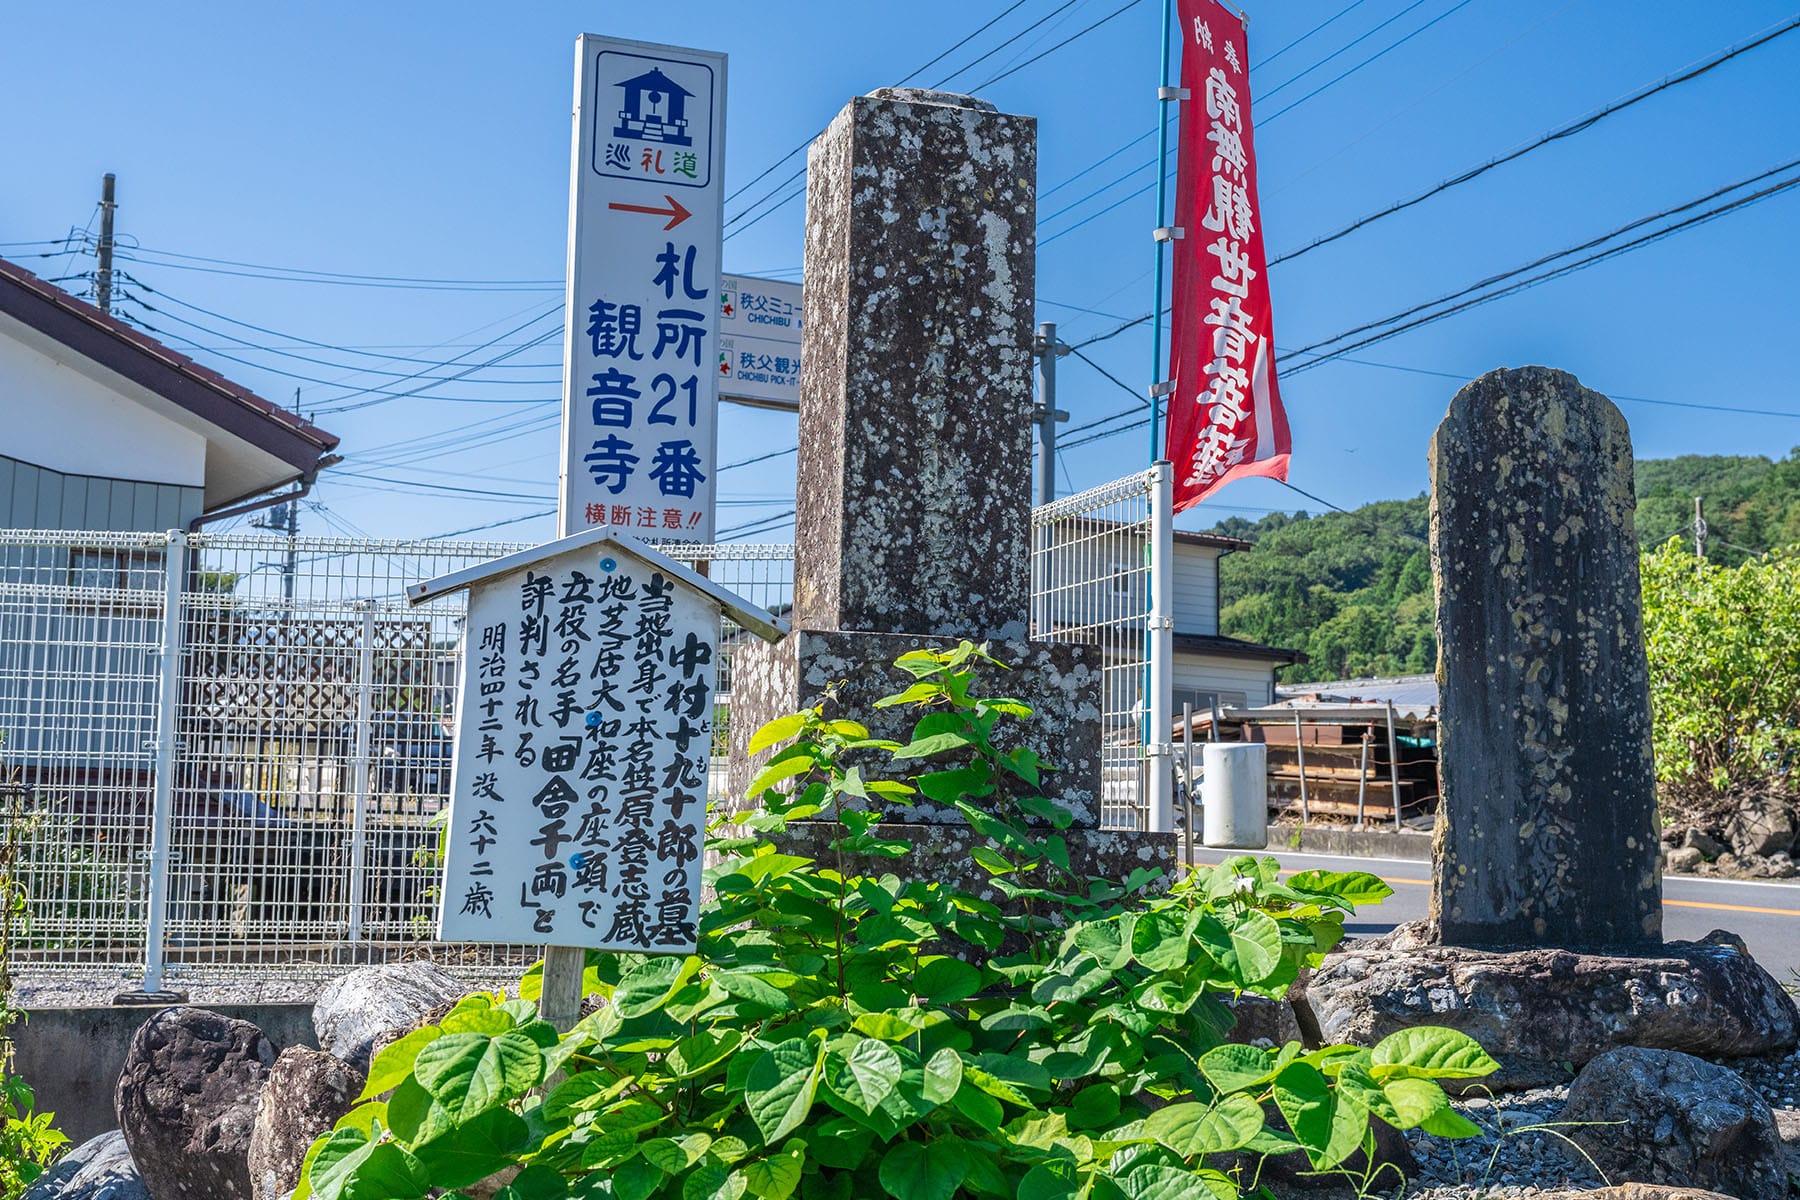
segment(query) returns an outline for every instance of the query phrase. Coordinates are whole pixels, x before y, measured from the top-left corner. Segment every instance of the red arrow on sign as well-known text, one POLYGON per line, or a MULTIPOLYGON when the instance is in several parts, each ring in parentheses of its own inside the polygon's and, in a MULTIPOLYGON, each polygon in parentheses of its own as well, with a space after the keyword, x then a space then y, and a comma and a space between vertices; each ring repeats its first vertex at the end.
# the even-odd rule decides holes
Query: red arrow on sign
POLYGON ((669 222, 664 227, 665 231, 671 230, 693 214, 681 205, 673 196, 665 195, 665 199, 669 207, 661 208, 612 202, 608 207, 614 210, 670 217, 669 222))

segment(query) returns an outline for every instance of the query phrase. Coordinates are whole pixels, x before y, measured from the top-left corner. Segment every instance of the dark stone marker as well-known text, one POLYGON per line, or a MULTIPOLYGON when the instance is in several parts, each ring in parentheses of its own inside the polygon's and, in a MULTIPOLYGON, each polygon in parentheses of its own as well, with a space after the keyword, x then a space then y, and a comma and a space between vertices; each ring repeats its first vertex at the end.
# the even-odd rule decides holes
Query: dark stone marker
POLYGON ((1430 446, 1431 528, 1439 644, 1441 792, 1432 915, 1442 943, 1478 948, 1554 947, 1581 950, 1654 946, 1661 943, 1661 883, 1630 441, 1627 423, 1612 402, 1563 371, 1529 367, 1494 371, 1464 387, 1454 399, 1430 446))
POLYGON ((987 102, 948 93, 887 88, 851 101, 813 145, 809 159, 794 614, 796 627, 963 637, 1024 637, 1027 626, 1033 315, 1035 276, 1035 118, 999 113, 987 102))

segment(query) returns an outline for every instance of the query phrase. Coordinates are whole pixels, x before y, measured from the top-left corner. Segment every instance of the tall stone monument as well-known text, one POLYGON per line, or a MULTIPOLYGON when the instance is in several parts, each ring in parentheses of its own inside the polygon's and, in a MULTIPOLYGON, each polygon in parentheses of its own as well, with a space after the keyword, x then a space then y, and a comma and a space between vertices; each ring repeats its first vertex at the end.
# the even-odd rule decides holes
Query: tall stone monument
POLYGON ((1625 949, 1660 944, 1662 929, 1658 831, 1629 429, 1614 403, 1563 371, 1531 367, 1490 372, 1458 392, 1430 444, 1431 528, 1439 645, 1441 793, 1432 917, 1445 944, 1490 948, 1547 946, 1580 950, 1625 949))
MULTIPOLYGON (((918 645, 984 640, 1011 669, 988 685, 1036 710, 1024 736, 1060 768, 1046 779, 1045 794, 1075 818, 1066 837, 1076 870, 1125 877, 1134 866, 1172 865, 1173 837, 1099 831, 1101 654, 1097 648, 1028 641, 1036 122, 963 95, 886 88, 849 102, 811 148, 808 182, 793 632, 780 646, 746 646, 734 658, 731 688, 732 788, 740 799, 759 764, 745 747, 762 722, 812 704, 833 687, 836 711, 868 723, 877 734, 905 740, 917 712, 873 709, 873 701, 907 686, 892 660, 918 645)), ((942 869, 971 884, 970 833, 954 810, 924 802, 890 810, 887 819, 914 831, 914 870, 942 869)))

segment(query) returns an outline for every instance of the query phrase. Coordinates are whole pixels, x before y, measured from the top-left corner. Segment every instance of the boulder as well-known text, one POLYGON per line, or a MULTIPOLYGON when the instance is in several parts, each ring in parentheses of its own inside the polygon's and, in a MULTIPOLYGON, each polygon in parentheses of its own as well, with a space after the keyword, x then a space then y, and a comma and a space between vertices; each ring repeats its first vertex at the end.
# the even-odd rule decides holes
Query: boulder
POLYGON ((54 1167, 36 1180, 24 1193, 23 1200, 152 1200, 138 1172, 122 1133, 115 1130, 97 1136, 67 1152, 54 1167))
POLYGON ((314 1007, 313 1022, 320 1047, 362 1071, 368 1071, 376 1038, 385 1032, 411 1029, 429 1012, 464 995, 468 988, 436 964, 422 961, 366 966, 336 979, 324 989, 314 1007))
POLYGON ((1563 1130, 1609 1179, 1708 1189, 1747 1200, 1769 1200, 1786 1195, 1788 1179, 1784 1153, 1770 1106, 1735 1071, 1677 1051, 1627 1047, 1606 1052, 1585 1065, 1573 1084, 1562 1116, 1563 1130))
POLYGON ((1703 941, 1668 943, 1656 955, 1612 956, 1543 949, 1493 953, 1437 945, 1407 950, 1367 950, 1360 946, 1329 956, 1308 984, 1308 997, 1319 1018, 1324 1042, 1370 1045, 1398 1030, 1421 1025, 1446 1025, 1471 1035, 1502 1063, 1502 1070, 1472 1086, 1508 1090, 1562 1083, 1581 1064, 1620 1046, 1645 1046, 1719 1057, 1759 1055, 1793 1048, 1800 1025, 1793 1000, 1732 935, 1716 932, 1703 941))
POLYGON ((272 1043, 254 1024, 193 1007, 175 1007, 158 1011, 133 1035, 117 1085, 116 1107, 124 1139, 146 1187, 157 1200, 241 1200, 251 1194, 248 1149, 262 1087, 276 1056, 272 1043))
POLYGON ((1670 872, 1690 872, 1705 859, 1700 850, 1693 847, 1681 846, 1666 851, 1664 858, 1664 870, 1670 872))
POLYGON ((316 1137, 327 1131, 353 1106, 365 1083, 364 1073, 326 1052, 297 1046, 284 1050, 276 1060, 262 1093, 248 1149, 248 1165, 256 1200, 279 1200, 295 1189, 307 1150, 316 1137))
POLYGON ((1723 830, 1738 858, 1763 857, 1792 851, 1796 840, 1796 829, 1793 811, 1785 796, 1774 791, 1745 797, 1737 808, 1727 818, 1723 830))
POLYGON ((1727 846, 1703 830, 1696 828, 1689 828, 1682 842, 1685 847, 1698 850, 1706 860, 1714 860, 1727 851, 1727 846))

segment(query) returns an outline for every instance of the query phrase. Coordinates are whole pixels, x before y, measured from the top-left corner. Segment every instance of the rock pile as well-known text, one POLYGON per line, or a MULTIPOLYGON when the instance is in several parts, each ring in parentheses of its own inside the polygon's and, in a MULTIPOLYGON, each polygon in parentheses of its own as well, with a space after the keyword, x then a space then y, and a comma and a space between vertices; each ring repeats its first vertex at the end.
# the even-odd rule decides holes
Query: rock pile
POLYGON ((324 1051, 292 1046, 279 1055, 257 1026, 198 1008, 176 1007, 157 1011, 134 1035, 118 1084, 116 1102, 120 1128, 78 1146, 30 1188, 24 1200, 280 1200, 294 1190, 307 1147, 356 1103, 373 1052, 392 1038, 442 1015, 467 989, 436 965, 423 962, 366 967, 328 986, 313 1012, 315 1031, 324 1051))

